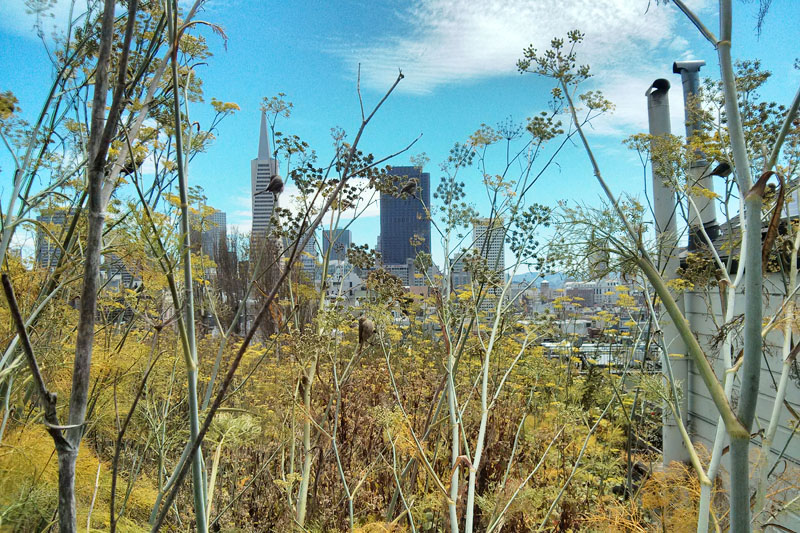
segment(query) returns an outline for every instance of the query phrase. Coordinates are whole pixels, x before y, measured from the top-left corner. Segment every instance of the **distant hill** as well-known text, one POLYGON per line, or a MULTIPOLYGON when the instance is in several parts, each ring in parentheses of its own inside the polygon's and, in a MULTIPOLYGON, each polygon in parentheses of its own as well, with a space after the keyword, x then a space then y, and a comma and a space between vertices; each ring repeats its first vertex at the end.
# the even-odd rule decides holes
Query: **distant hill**
MULTIPOLYGON (((543 276, 545 277, 540 277, 535 281, 534 286, 539 287, 543 279, 546 279, 550 284, 551 289, 556 289, 561 288, 568 279, 566 276, 560 273, 556 273, 552 274, 543 276)), ((516 283, 527 282, 531 281, 539 276, 537 273, 533 272, 528 272, 530 273, 518 274, 513 277, 513 281, 516 283)))

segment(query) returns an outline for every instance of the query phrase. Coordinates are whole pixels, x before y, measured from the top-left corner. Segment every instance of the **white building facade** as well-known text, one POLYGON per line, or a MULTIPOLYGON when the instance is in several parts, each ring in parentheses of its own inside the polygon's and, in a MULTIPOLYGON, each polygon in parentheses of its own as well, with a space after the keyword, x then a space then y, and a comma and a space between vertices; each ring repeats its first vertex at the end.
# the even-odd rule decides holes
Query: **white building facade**
POLYGON ((486 260, 486 264, 489 270, 497 273, 497 286, 489 286, 479 306, 479 310, 490 313, 497 309, 497 301, 502 293, 501 286, 505 280, 504 242, 506 229, 503 225, 503 220, 498 218, 481 218, 473 221, 473 248, 476 254, 486 260))

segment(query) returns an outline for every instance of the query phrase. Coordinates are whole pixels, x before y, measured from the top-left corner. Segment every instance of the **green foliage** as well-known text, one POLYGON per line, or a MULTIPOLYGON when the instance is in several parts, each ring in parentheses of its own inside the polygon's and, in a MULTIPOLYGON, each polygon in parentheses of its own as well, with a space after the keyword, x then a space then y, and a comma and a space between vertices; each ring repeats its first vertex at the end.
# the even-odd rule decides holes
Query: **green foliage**
POLYGON ((18 100, 11 91, 0 93, 0 120, 4 121, 11 117, 12 115, 20 110, 17 105, 18 100))
MULTIPOLYGON (((615 209, 607 204, 597 207, 586 205, 571 205, 566 202, 562 202, 555 222, 558 238, 552 243, 550 251, 560 270, 582 279, 590 279, 613 271, 624 275, 636 272, 637 267, 633 259, 639 255, 636 245, 625 228, 620 226, 615 209), (602 263, 602 271, 597 271, 598 263, 602 263)), ((641 238, 645 234, 644 207, 638 200, 629 197, 620 202, 619 206, 641 238)))
MULTIPOLYGON (((0 456, 0 484, 14 489, 0 493, 0 527, 19 532, 39 532, 54 520, 58 493, 57 463, 52 443, 40 425, 31 423, 29 427, 19 427, 4 437, 4 443, 11 451, 0 456)), ((78 500, 79 520, 85 525, 90 502, 95 492, 95 483, 99 458, 86 446, 81 446, 76 469, 76 496, 78 500)), ((128 519, 124 520, 122 531, 130 530, 131 524, 145 524, 155 493, 152 483, 147 476, 140 476, 131 491, 128 502, 128 519)), ((100 459, 100 474, 92 520, 93 528, 104 529, 108 524, 108 501, 110 493, 110 472, 108 463, 100 459)))
POLYGON ((32 480, 21 480, 14 490, 8 494, 9 499, 0 503, 0 527, 15 533, 29 532, 39 532, 49 527, 53 519, 51 509, 58 496, 56 486, 44 486, 36 483, 32 480))

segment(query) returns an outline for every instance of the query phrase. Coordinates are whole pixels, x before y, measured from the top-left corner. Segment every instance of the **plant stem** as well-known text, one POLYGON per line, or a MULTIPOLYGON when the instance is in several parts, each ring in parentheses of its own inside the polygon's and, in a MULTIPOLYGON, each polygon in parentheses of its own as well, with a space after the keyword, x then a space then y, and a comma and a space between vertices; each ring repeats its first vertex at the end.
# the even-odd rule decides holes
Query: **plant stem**
MULTIPOLYGON (((190 229, 186 169, 183 156, 183 134, 179 94, 178 61, 179 36, 177 30, 177 2, 168 4, 172 10, 169 14, 170 37, 173 43, 172 50, 171 63, 176 162, 179 184, 181 241, 184 282, 184 299, 183 303, 184 323, 188 351, 185 355, 187 369, 190 434, 193 441, 199 436, 199 421, 197 379, 197 358, 195 332, 192 265, 190 235, 190 229)), ((205 510, 205 488, 202 464, 202 452, 199 448, 192 461, 192 472, 196 528, 199 533, 207 533, 207 516, 205 510)))

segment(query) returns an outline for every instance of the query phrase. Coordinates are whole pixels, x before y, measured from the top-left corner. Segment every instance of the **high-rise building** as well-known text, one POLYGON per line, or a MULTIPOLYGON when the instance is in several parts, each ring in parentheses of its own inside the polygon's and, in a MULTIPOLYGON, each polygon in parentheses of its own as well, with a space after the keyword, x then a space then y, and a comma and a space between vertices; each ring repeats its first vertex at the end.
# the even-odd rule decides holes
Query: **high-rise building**
POLYGON ((502 284, 505 280, 504 242, 506 230, 501 219, 497 218, 490 219, 483 218, 473 221, 473 248, 476 254, 485 259, 488 269, 498 274, 497 280, 487 287, 486 293, 479 307, 481 311, 492 313, 497 309, 497 300, 502 293, 502 289, 497 284, 502 284))
POLYGON ((317 259, 318 259, 316 239, 312 236, 306 244, 302 251, 300 258, 303 272, 307 275, 312 282, 315 280, 317 268, 317 259))
POLYGON ((61 234, 61 230, 64 226, 70 213, 67 209, 51 208, 53 209, 43 209, 37 219, 40 223, 36 228, 35 255, 36 263, 40 266, 48 268, 53 268, 57 266, 61 253, 61 249, 56 241, 49 235, 51 234, 57 237, 61 234), (47 233, 42 226, 43 224, 48 226, 50 234, 47 233))
POLYGON ((453 259, 450 264, 450 285, 451 290, 464 290, 470 283, 470 275, 466 268, 463 252, 459 252, 453 259))
POLYGON ((502 219, 490 219, 483 218, 477 219, 473 222, 473 249, 486 260, 488 268, 493 271, 500 273, 504 272, 505 268, 504 253, 504 246, 505 230, 502 219))
POLYGON ((550 302, 553 298, 553 292, 549 280, 543 279, 540 285, 540 297, 543 302, 550 302))
POLYGON ((331 261, 345 261, 347 257, 347 251, 352 242, 352 235, 350 230, 344 229, 336 229, 334 230, 323 230, 323 255, 328 254, 328 250, 331 249, 329 259, 331 261), (332 241, 332 250, 331 247, 331 240, 332 241))
POLYGON ((274 195, 266 190, 273 176, 277 175, 277 161, 271 157, 266 118, 266 113, 262 111, 258 150, 258 157, 251 161, 252 224, 252 238, 264 237, 270 230, 270 223, 275 206, 275 200, 274 195))
POLYGON ((431 253, 431 224, 426 211, 430 204, 430 174, 421 171, 420 167, 406 166, 398 166, 391 169, 388 174, 395 177, 394 182, 399 191, 411 180, 416 180, 416 187, 412 194, 400 196, 384 193, 380 194, 380 251, 382 255, 382 262, 386 265, 405 265, 409 259, 414 260, 419 252, 431 253))
POLYGON ((211 214, 204 218, 201 237, 202 252, 216 261, 221 246, 227 246, 227 236, 226 213, 215 209, 211 214))
POLYGON ((141 284, 141 279, 133 275, 126 265, 122 257, 114 253, 108 253, 103 255, 103 262, 100 267, 100 272, 106 279, 105 286, 118 291, 125 289, 133 289, 141 284))

